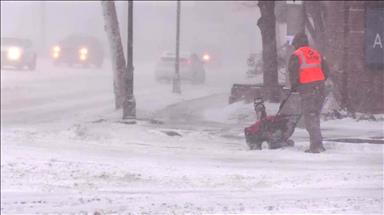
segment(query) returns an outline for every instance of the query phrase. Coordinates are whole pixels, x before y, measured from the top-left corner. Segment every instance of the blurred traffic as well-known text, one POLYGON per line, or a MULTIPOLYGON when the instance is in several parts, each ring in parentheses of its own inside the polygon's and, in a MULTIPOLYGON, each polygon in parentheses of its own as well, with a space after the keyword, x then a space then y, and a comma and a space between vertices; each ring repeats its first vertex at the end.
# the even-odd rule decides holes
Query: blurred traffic
POLYGON ((32 46, 32 42, 29 39, 10 37, 1 37, 1 69, 17 69, 21 70, 22 69, 35 70, 36 66, 37 56, 35 51, 32 46))
POLYGON ((103 65, 104 57, 104 51, 102 46, 100 42, 96 37, 85 35, 72 34, 66 37, 60 41, 56 45, 52 47, 52 58, 54 65, 59 66, 59 65, 76 66, 81 66, 85 68, 92 66, 99 68, 103 65))
MULTIPOLYGON (((204 67, 204 63, 205 64, 210 62, 210 56, 207 54, 205 54, 200 57, 194 53, 181 53, 179 59, 179 71, 181 80, 186 80, 191 82, 195 84, 201 84, 205 83, 206 72, 204 67)), ((166 51, 160 57, 156 65, 155 72, 155 76, 157 81, 162 82, 170 82, 174 78, 176 58, 176 54, 174 52, 166 51)))

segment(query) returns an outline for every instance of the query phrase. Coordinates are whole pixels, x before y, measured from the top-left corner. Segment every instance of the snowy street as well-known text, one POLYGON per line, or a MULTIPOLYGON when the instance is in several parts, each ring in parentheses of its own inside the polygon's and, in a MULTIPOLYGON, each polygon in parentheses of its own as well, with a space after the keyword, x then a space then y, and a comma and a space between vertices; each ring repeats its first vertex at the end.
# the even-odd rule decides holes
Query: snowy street
MULTIPOLYGON (((306 130, 298 127, 292 138, 297 142, 294 147, 272 150, 250 151, 245 144, 243 129, 256 120, 252 105, 239 102, 228 106, 228 98, 231 85, 237 78, 229 76, 234 68, 219 71, 211 69, 205 85, 182 84, 182 95, 171 93, 171 85, 156 83, 153 76, 153 64, 139 63, 135 68, 135 92, 138 119, 136 125, 120 123, 121 110, 114 110, 111 66, 107 62, 102 69, 56 68, 48 61, 42 60, 35 72, 1 70, 1 214, 60 213, 90 213, 99 212, 103 214, 117 213, 148 214, 255 213, 302 213, 383 214, 383 144, 351 143, 325 141, 326 153, 308 154, 303 152, 308 146, 308 136, 306 130), (220 72, 223 77, 219 83, 213 79, 220 72)), ((359 121, 345 119, 322 121, 324 139, 343 138, 383 139, 383 122, 359 121)), ((270 114, 274 113, 276 105, 266 104, 270 114)))

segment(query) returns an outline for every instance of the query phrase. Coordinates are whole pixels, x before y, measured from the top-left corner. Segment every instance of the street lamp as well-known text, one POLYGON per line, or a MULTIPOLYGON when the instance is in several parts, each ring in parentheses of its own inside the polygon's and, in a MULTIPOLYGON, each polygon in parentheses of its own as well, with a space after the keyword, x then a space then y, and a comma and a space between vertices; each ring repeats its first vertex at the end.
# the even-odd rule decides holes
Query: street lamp
POLYGON ((173 80, 173 93, 176 93, 181 94, 180 79, 179 66, 179 51, 180 33, 180 8, 181 4, 180 0, 177 0, 177 7, 176 26, 176 53, 175 68, 175 72, 173 80))
POLYGON ((128 3, 128 16, 127 43, 127 77, 126 81, 127 89, 127 113, 124 113, 124 118, 127 119, 135 119, 136 117, 136 103, 135 98, 133 92, 134 83, 133 80, 133 73, 134 69, 133 62, 133 0, 129 0, 128 3))
POLYGON ((41 54, 45 56, 46 40, 46 10, 46 1, 41 1, 40 4, 40 38, 40 50, 41 54))

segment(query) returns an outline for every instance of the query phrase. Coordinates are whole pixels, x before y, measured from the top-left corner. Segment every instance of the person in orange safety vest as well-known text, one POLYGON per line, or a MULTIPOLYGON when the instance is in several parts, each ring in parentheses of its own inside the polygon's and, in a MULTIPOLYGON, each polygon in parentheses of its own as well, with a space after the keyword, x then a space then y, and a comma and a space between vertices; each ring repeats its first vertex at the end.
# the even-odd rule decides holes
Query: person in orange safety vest
POLYGON ((322 140, 322 136, 320 126, 320 114, 325 98, 325 80, 327 80, 329 72, 329 67, 324 57, 315 49, 309 46, 308 38, 305 33, 301 32, 296 34, 292 42, 295 49, 289 60, 288 67, 289 77, 293 92, 294 91, 299 92, 301 103, 301 109, 304 119, 305 126, 310 136, 310 144, 309 149, 305 150, 305 152, 314 153, 319 153, 325 151, 322 140))

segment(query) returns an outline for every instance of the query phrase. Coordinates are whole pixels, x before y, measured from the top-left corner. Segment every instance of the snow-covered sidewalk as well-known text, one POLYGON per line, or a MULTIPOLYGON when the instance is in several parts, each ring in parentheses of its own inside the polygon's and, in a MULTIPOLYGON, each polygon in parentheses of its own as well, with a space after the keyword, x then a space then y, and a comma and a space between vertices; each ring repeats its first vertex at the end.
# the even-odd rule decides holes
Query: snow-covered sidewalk
POLYGON ((298 142, 295 147, 276 150, 248 151, 242 139, 221 137, 215 130, 200 131, 176 130, 181 136, 170 136, 144 122, 140 122, 136 125, 129 125, 113 122, 104 121, 96 123, 87 123, 76 125, 63 131, 43 132, 37 128, 2 133, 2 213, 36 213, 93 212, 98 211, 106 213, 148 213, 152 214, 187 213, 341 213, 379 214, 382 212, 383 192, 383 145, 365 144, 335 143, 326 142, 327 152, 317 155, 302 153, 308 143, 298 142))
MULTIPOLYGON (((145 214, 260 213, 298 213, 383 214, 383 144, 356 144, 325 141, 326 153, 308 154, 303 152, 308 145, 306 131, 298 128, 293 137, 296 141, 295 147, 273 150, 249 151, 246 147, 242 131, 244 126, 251 122, 254 114, 251 105, 239 103, 226 105, 225 89, 210 85, 202 87, 186 85, 182 95, 172 94, 168 85, 160 85, 144 81, 147 77, 138 77, 139 83, 137 87, 138 115, 141 119, 135 124, 120 123, 121 112, 112 110, 111 76, 101 71, 77 71, 67 70, 66 75, 45 72, 33 74, 11 73, 4 80, 2 75, 1 182, 1 214, 62 213, 92 213, 145 214), (158 116, 166 124, 153 124, 149 119, 158 116), (52 85, 63 86, 55 89, 52 85)), ((326 139, 351 137, 366 138, 383 137, 382 122, 356 121, 350 119, 325 121, 322 125, 323 133, 326 139)))

